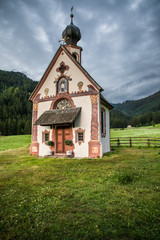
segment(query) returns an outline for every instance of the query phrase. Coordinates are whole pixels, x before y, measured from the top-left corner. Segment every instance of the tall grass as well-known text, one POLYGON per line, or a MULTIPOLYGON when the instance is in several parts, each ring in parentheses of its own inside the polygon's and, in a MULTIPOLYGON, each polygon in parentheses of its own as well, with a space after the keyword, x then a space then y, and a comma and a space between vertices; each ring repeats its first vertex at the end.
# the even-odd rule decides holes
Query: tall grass
POLYGON ((117 149, 100 159, 58 159, 46 158, 42 159, 30 156, 28 146, 10 151, 0 152, 0 195, 1 197, 0 202, 1 206, 0 211, 0 238, 3 239, 57 240, 62 239, 68 240, 77 239, 93 239, 100 240, 105 239, 134 240, 159 239, 159 232, 160 228, 159 215, 160 203, 159 199, 160 187, 159 181, 160 159, 160 149, 146 148, 137 149, 131 148, 121 148, 117 149))

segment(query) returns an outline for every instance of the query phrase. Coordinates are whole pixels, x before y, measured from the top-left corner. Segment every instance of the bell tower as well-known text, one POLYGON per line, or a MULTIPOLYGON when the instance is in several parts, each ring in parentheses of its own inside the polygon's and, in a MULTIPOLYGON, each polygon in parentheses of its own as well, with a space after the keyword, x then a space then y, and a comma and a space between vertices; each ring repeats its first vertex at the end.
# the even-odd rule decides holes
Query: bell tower
POLYGON ((73 24, 73 18, 74 16, 72 12, 73 11, 73 7, 71 8, 71 12, 70 16, 71 20, 70 26, 69 24, 65 29, 62 34, 62 38, 65 43, 66 43, 65 46, 67 49, 72 55, 75 59, 77 61, 81 64, 81 56, 82 48, 78 46, 77 47, 77 43, 81 38, 81 33, 79 28, 73 24))

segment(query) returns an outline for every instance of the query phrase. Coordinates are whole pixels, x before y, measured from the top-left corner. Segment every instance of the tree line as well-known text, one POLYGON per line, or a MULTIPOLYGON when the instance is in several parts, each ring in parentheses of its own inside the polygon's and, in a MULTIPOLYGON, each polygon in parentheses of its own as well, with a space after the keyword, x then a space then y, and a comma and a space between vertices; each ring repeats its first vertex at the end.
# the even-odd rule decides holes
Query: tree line
POLYGON ((37 83, 32 80, 28 78, 23 74, 21 73, 9 72, 0 70, 0 90, 1 88, 0 97, 0 135, 14 135, 29 134, 31 133, 32 113, 32 104, 28 99, 30 94, 33 90, 35 87, 37 83))
POLYGON ((136 116, 130 117, 128 117, 119 111, 115 110, 112 110, 111 113, 111 121, 110 119, 111 124, 111 128, 125 128, 129 125, 133 126, 134 127, 146 126, 153 125, 160 123, 160 111, 152 112, 150 112, 136 116))
MULTIPOLYGON (((29 134, 31 133, 32 113, 32 103, 28 100, 29 96, 38 83, 30 79, 22 73, 18 72, 11 72, 0 70, 0 135, 12 135, 29 134)), ((158 92, 151 97, 146 98, 147 102, 147 109, 148 105, 152 106, 153 111, 149 111, 146 113, 140 114, 137 116, 126 116, 122 111, 124 106, 124 110, 126 110, 126 104, 128 109, 133 109, 133 103, 129 101, 124 105, 124 104, 119 104, 115 105, 115 109, 111 110, 111 118, 110 120, 111 128, 124 128, 128 126, 126 125, 131 125, 135 127, 138 126, 152 125, 160 123, 160 114, 159 97, 160 92, 158 92), (116 110, 117 106, 122 108, 122 110, 116 110)), ((141 103, 141 111, 144 111, 146 107, 144 103, 144 99, 142 98, 143 108, 141 103)), ((135 103, 138 102, 140 105, 140 101, 134 101, 134 109, 135 107, 135 103)))
POLYGON ((18 87, 11 87, 9 88, 4 90, 0 95, 0 129, 1 135, 5 135, 3 136, 9 135, 26 134, 30 134, 31 132, 31 110, 32 106, 31 102, 28 101, 29 94, 25 91, 21 89, 18 87))

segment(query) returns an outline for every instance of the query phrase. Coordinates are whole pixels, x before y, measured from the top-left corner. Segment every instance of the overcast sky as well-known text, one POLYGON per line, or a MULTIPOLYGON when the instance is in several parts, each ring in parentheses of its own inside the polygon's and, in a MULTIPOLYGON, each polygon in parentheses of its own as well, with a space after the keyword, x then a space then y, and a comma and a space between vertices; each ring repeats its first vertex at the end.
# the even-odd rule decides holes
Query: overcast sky
POLYGON ((82 57, 82 65, 97 82, 101 85, 104 90, 103 95, 112 103, 122 102, 131 99, 138 99, 149 95, 160 90, 160 0, 0 0, 0 69, 10 71, 19 71, 24 73, 33 80, 39 81, 58 48, 60 44, 58 41, 62 38, 62 33, 65 28, 70 22, 70 8, 74 5, 74 24, 81 29, 82 38, 77 44, 83 48, 82 57))

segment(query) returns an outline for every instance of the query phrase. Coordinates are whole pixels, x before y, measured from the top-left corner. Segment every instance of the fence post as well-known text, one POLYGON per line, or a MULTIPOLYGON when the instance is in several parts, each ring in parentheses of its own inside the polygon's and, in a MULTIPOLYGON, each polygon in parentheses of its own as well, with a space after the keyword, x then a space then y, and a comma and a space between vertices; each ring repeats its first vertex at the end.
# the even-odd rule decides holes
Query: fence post
POLYGON ((150 141, 148 137, 147 142, 148 148, 150 145, 150 141))
POLYGON ((130 147, 132 147, 132 141, 130 137, 129 141, 130 143, 130 147))
POLYGON ((117 146, 120 146, 120 139, 118 137, 117 142, 117 146))

